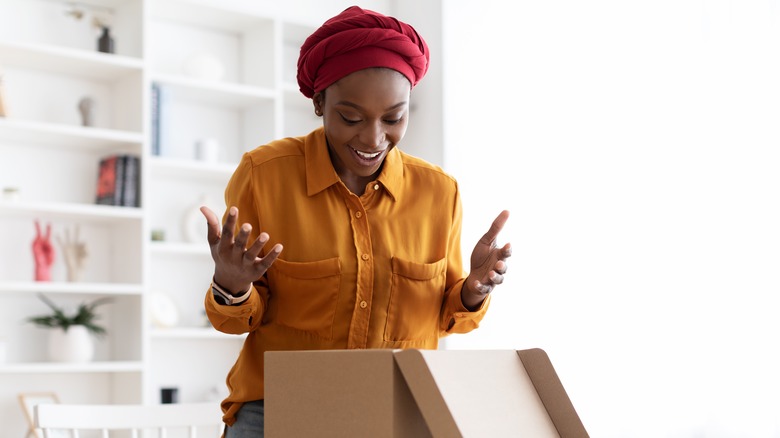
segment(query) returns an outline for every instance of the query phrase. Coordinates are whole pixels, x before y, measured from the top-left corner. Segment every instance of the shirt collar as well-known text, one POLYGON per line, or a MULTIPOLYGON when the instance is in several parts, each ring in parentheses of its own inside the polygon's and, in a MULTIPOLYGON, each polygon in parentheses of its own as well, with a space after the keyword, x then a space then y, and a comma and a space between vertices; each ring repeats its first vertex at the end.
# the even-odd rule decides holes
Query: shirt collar
MULTIPOLYGON (((308 135, 305 142, 305 160, 308 196, 312 196, 339 182, 340 179, 333 166, 329 155, 327 143, 323 127, 319 127, 308 135)), ((403 168, 402 154, 395 146, 385 157, 382 170, 377 180, 383 185, 388 193, 394 200, 398 200, 402 188, 403 168)))

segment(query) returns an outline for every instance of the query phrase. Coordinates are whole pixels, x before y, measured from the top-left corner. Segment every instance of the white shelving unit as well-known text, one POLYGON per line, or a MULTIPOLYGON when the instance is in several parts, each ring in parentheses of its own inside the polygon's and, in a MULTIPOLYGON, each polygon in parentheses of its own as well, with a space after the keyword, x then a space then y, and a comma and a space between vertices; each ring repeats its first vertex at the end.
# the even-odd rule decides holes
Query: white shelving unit
POLYGON ((118 403, 158 403, 160 387, 179 387, 181 401, 197 401, 224 396, 224 379, 246 336, 223 335, 207 325, 202 302, 214 267, 205 238, 205 222, 196 209, 202 201, 221 214, 223 190, 242 153, 279 136, 305 134, 320 122, 281 74, 288 73, 294 50, 317 24, 291 24, 280 16, 210 0, 87 0, 74 3, 63 0, 9 0, 0 5, 0 66, 8 115, 0 118, 0 186, 17 188, 18 200, 0 199, 0 339, 6 347, 5 361, 0 364, 0 436, 23 436, 27 428, 17 402, 17 393, 55 391, 63 402, 118 403), (101 319, 109 333, 97 342, 95 360, 85 364, 53 363, 46 358, 47 331, 26 322, 28 317, 48 312, 36 294, 44 294, 64 307, 100 297, 111 297, 112 302, 100 307, 101 319), (78 227, 90 253, 82 282, 68 283, 60 247, 54 242, 57 254, 50 282, 34 282, 31 246, 35 220, 51 225, 54 237, 78 227), (94 204, 98 164, 104 156, 127 153, 141 158, 141 207, 120 207, 94 204), (172 327, 155 327, 148 308, 152 294, 164 294, 175 306, 179 321, 172 327), (97 30, 89 24, 94 14, 109 15, 117 53, 101 53, 96 50, 97 30), (218 61, 223 75, 209 77, 192 68, 193 59, 206 55, 218 61), (212 139, 220 146, 217 161, 199 161, 194 146, 202 139, 212 139), (162 89, 159 150, 154 146, 152 86, 162 89), (95 99, 94 124, 84 127, 76 105, 85 95, 95 99), (81 21, 67 14, 75 7, 85 12, 81 21), (165 241, 151 241, 152 231, 162 231, 165 241))
MULTIPOLYGON (((0 199, 0 340, 6 347, 5 361, 0 363, 0 436, 24 436, 27 428, 16 398, 19 392, 56 392, 64 403, 158 403, 160 387, 179 387, 182 402, 221 399, 225 394, 224 381, 245 337, 224 335, 206 325, 202 302, 214 268, 205 239, 205 223, 197 208, 204 203, 221 215, 224 188, 243 153, 278 137, 305 134, 322 123, 294 82, 299 46, 321 22, 346 7, 312 1, 307 8, 265 0, 8 0, 0 3, 0 67, 8 116, 0 118, 0 188, 13 187, 19 190, 19 200, 0 199), (95 360, 85 364, 52 363, 46 359, 47 330, 33 326, 26 319, 47 312, 39 292, 66 307, 104 296, 113 300, 99 309, 108 334, 97 342, 95 360), (81 282, 68 283, 60 246, 50 282, 33 282, 32 244, 36 221, 51 225, 55 237, 78 227, 90 254, 81 282), (140 207, 94 205, 99 160, 114 153, 141 157, 140 207), (154 327, 149 307, 157 293, 165 296, 173 303, 179 318, 173 327, 154 327), (98 30, 90 25, 94 13, 110 15, 116 54, 97 52, 98 30), (197 159, 196 143, 209 138, 219 145, 217 160, 208 162, 197 159), (92 126, 82 126, 77 103, 88 95, 96 104, 92 126), (192 60, 216 60, 222 74, 198 74, 192 60), (152 88, 162 89, 162 107, 155 111, 152 88), (75 6, 86 13, 80 21, 68 14, 75 6), (160 115, 160 130, 152 123, 153 113, 160 115), (165 236, 163 241, 152 241, 152 233, 165 236)), ((441 104, 433 102, 429 114, 441 114, 441 104)), ((426 144, 422 150, 441 151, 441 144, 426 144)))

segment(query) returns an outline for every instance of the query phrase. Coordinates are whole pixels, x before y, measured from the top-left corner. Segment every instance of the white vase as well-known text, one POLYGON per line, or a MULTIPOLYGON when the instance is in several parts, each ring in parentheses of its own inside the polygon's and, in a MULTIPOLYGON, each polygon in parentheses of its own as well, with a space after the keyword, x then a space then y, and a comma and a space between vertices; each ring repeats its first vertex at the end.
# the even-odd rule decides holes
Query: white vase
POLYGON ((82 363, 91 361, 94 355, 94 345, 92 336, 86 327, 82 325, 75 325, 70 327, 67 331, 59 329, 54 329, 50 330, 48 343, 50 360, 57 362, 82 363))

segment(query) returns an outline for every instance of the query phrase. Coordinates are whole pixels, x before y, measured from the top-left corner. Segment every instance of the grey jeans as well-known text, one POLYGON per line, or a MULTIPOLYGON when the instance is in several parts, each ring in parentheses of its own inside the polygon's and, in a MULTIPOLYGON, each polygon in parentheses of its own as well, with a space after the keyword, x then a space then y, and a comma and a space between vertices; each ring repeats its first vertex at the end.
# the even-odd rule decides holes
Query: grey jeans
POLYGON ((236 420, 233 426, 225 426, 224 438, 264 438, 264 400, 258 400, 244 403, 235 416, 236 420))

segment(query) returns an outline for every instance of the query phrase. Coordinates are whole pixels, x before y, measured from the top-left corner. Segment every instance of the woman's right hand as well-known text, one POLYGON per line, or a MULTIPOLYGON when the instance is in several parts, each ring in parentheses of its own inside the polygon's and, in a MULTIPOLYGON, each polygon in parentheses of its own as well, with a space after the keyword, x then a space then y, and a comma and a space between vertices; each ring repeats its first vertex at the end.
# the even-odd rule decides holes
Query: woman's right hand
POLYGON ((234 236, 234 232, 238 217, 238 209, 234 206, 230 207, 228 217, 220 232, 220 221, 216 214, 208 207, 202 206, 200 210, 207 220, 208 232, 207 237, 215 267, 214 281, 220 286, 232 294, 239 295, 249 289, 252 283, 261 277, 268 269, 280 254, 283 248, 281 244, 277 244, 263 257, 258 257, 262 249, 269 239, 268 233, 261 232, 255 241, 247 249, 247 241, 253 227, 247 223, 242 224, 238 234, 234 236))

